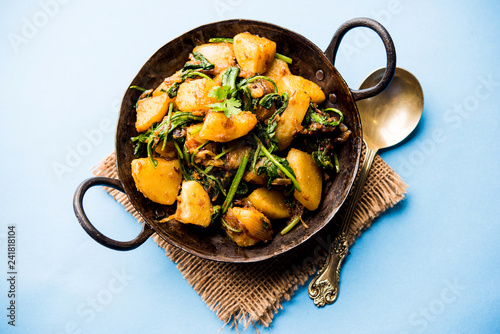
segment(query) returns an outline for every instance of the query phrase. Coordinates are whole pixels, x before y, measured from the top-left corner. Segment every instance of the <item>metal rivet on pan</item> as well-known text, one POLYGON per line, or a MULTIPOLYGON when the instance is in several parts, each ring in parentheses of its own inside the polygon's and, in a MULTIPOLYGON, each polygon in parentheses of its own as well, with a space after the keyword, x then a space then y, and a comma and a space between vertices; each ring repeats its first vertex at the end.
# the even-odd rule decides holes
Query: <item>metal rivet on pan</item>
POLYGON ((335 103, 337 102, 337 97, 334 93, 330 93, 329 96, 329 101, 334 104, 335 103))
POLYGON ((321 81, 322 80, 324 79, 324 72, 322 70, 318 70, 316 73, 316 78, 321 81))

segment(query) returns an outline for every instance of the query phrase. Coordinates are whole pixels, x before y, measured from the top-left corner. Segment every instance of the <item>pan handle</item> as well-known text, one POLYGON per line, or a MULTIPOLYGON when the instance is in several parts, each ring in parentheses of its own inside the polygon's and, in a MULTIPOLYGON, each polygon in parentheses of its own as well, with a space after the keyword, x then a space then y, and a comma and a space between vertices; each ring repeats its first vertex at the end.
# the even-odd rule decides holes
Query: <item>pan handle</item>
POLYGON ((96 229, 91 223, 85 213, 83 206, 83 199, 86 192, 91 187, 99 185, 113 188, 122 192, 124 192, 122 184, 118 179, 116 179, 105 177, 93 177, 82 182, 77 189, 74 196, 73 205, 75 214, 79 222, 85 231, 96 241, 102 245, 115 250, 125 251, 134 249, 143 244, 154 232, 145 222, 142 229, 142 230, 136 238, 130 241, 116 241, 105 236, 96 229))
POLYGON ((393 41, 387 30, 378 22, 372 19, 366 18, 356 18, 348 21, 341 25, 335 33, 325 53, 328 59, 335 65, 335 61, 340 42, 347 32, 356 27, 366 27, 371 29, 377 33, 382 40, 386 51, 387 59, 387 65, 384 75, 378 84, 373 87, 361 90, 357 90, 351 89, 354 101, 358 101, 364 99, 377 95, 387 88, 392 80, 396 70, 396 54, 393 41))

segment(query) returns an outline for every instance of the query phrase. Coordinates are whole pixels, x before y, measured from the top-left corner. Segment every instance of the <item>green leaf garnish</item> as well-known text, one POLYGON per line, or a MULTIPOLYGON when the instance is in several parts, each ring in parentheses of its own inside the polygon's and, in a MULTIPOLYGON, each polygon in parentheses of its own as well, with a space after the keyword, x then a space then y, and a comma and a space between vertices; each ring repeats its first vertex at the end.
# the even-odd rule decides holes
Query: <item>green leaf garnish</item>
POLYGON ((223 74, 222 82, 223 86, 222 87, 218 86, 213 88, 209 93, 208 96, 222 102, 206 105, 214 111, 223 111, 225 115, 228 119, 232 115, 238 115, 241 111, 241 101, 236 98, 237 94, 237 90, 236 79, 239 72, 239 68, 231 67, 223 74))
POLYGON ((226 99, 227 95, 228 92, 226 90, 219 86, 215 87, 208 93, 208 96, 217 100, 222 101, 226 99))

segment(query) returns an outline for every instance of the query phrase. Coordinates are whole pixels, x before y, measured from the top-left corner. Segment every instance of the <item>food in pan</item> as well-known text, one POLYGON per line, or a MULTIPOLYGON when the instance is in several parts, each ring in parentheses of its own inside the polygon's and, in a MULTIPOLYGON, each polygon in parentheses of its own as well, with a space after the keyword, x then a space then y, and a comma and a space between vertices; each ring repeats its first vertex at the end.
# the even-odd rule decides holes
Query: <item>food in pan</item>
POLYGON ((175 208, 175 213, 165 219, 206 228, 218 224, 237 245, 245 247, 272 240, 278 227, 284 235, 302 220, 302 216, 320 206, 323 181, 334 176, 341 169, 336 152, 339 145, 348 139, 350 131, 343 123, 342 111, 332 108, 319 108, 326 95, 318 85, 305 78, 292 74, 288 65, 293 60, 276 52, 276 43, 266 38, 243 32, 231 38, 215 38, 194 48, 184 66, 156 87, 144 88, 132 87, 143 91, 136 104, 137 120, 135 125, 138 135, 132 138, 136 157, 132 162, 132 174, 138 190, 151 201, 175 208))

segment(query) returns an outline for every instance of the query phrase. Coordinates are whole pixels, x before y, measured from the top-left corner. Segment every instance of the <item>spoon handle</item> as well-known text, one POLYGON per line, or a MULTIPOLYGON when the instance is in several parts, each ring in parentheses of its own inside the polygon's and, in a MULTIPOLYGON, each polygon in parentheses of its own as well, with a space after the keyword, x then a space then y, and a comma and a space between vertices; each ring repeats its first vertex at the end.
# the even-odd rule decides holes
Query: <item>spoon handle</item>
POLYGON ((315 305, 319 307, 334 303, 337 299, 339 290, 340 271, 342 263, 348 252, 348 235, 350 222, 357 203, 360 197, 370 169, 377 151, 366 147, 366 153, 360 173, 359 179, 354 192, 353 197, 349 205, 340 229, 339 233, 331 245, 330 250, 324 265, 319 271, 316 277, 309 283, 308 293, 311 299, 313 299, 315 305))

